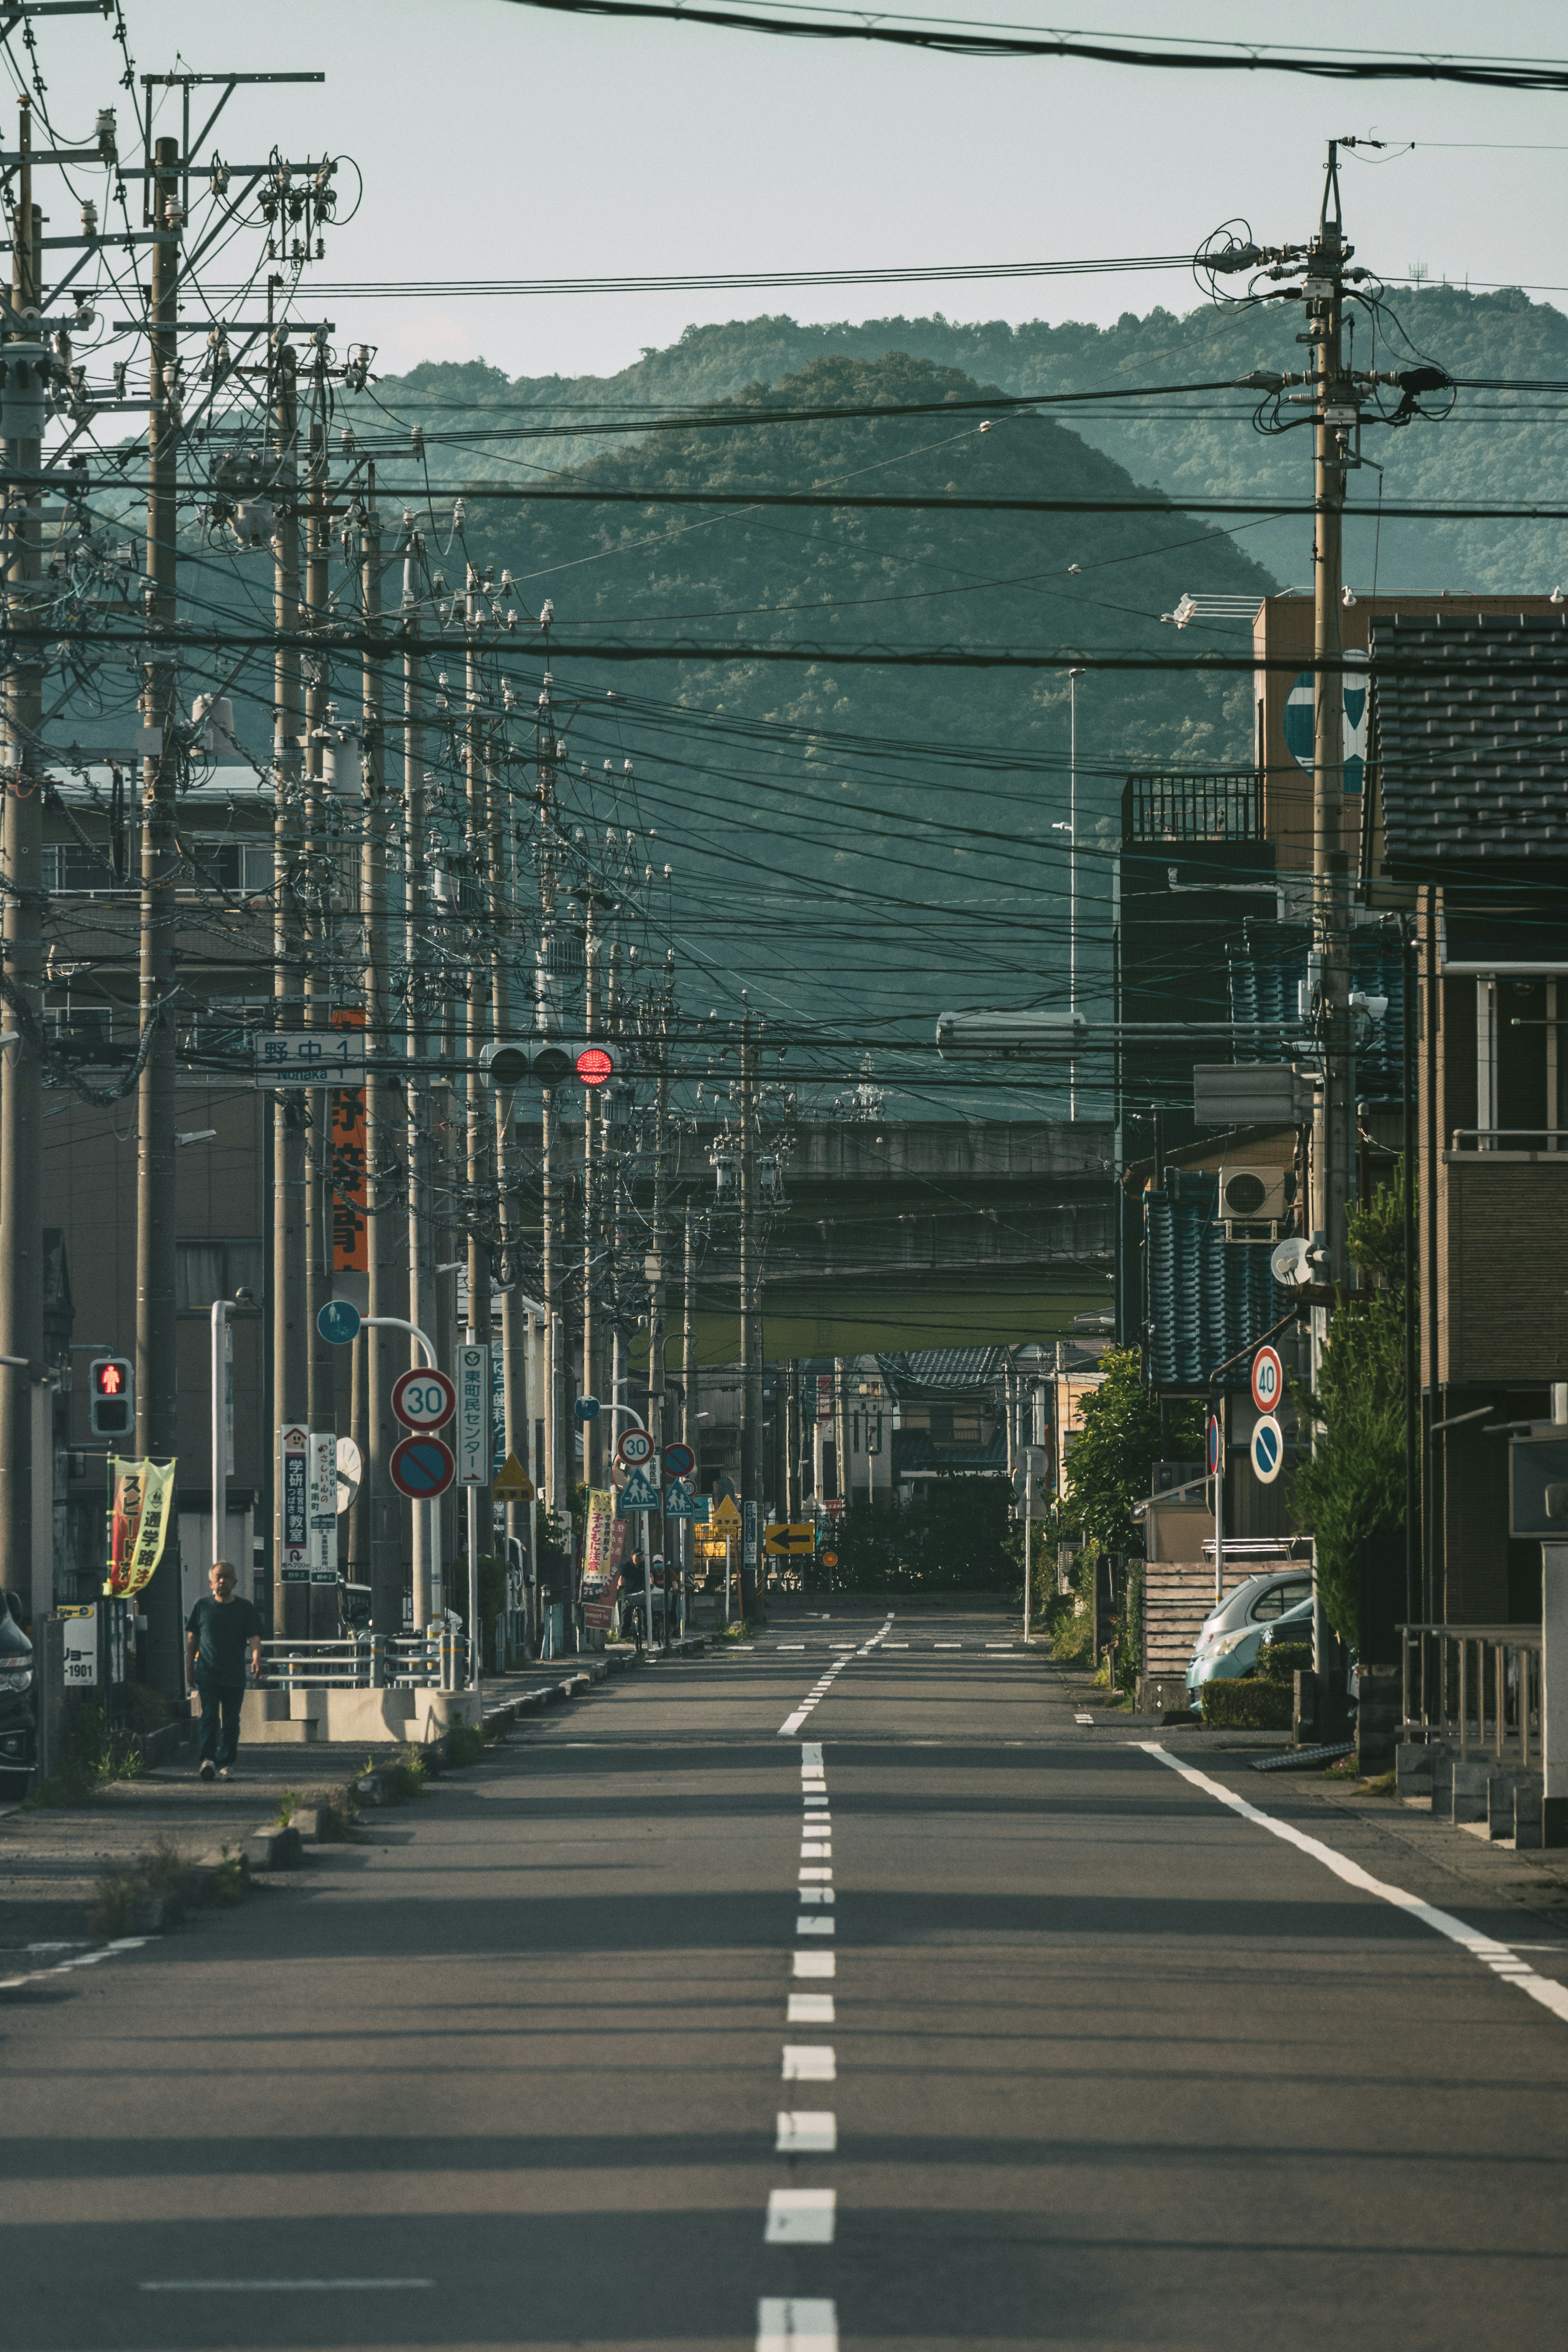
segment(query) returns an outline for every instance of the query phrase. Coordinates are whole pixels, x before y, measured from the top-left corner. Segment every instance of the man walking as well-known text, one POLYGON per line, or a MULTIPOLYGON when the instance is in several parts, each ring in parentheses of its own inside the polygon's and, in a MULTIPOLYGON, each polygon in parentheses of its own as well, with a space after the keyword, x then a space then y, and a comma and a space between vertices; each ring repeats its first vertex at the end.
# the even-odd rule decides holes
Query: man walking
POLYGON ((262 1617, 251 1602, 237 1598, 237 1574, 232 1564, 219 1561, 209 1570, 210 1595, 196 1601, 187 1622, 187 1675, 202 1700, 199 1778, 228 1778, 237 1749, 247 1664, 253 1678, 260 1678, 262 1617))

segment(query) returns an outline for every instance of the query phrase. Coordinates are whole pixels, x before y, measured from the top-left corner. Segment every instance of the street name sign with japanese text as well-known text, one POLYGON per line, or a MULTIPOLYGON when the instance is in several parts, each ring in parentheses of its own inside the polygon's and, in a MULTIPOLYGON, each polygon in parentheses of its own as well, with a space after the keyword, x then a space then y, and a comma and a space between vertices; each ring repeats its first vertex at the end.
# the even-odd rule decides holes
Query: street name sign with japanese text
POLYGON ((253 1044, 253 1078, 256 1087, 363 1085, 366 1039, 363 1029, 345 1029, 258 1036, 253 1044))
POLYGON ((338 1512, 338 1481, 336 1440, 334 1433, 311 1432, 310 1436, 308 1458, 308 1507, 310 1525, 310 1563, 311 1585, 335 1585, 338 1581, 336 1527, 338 1512))
POLYGON ((489 1486, 492 1473, 491 1443, 490 1349, 487 1344, 466 1343, 456 1349, 457 1407, 454 1444, 458 1483, 467 1486, 489 1486))

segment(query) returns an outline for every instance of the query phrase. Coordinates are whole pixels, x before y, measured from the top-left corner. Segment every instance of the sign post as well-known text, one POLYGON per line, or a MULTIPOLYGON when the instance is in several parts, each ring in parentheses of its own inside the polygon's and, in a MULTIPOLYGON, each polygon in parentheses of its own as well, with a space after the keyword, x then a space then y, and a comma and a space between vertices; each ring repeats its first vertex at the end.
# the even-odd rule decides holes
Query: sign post
POLYGON ((309 1580, 313 1586, 336 1586, 338 1580, 336 1555, 338 1481, 336 1437, 332 1433, 311 1432, 308 1446, 309 1580))
POLYGON ((310 1518, 308 1490, 310 1433, 300 1426, 285 1423, 279 1430, 279 1483, 281 1534, 279 1575, 283 1584, 309 1584, 310 1580, 310 1518))

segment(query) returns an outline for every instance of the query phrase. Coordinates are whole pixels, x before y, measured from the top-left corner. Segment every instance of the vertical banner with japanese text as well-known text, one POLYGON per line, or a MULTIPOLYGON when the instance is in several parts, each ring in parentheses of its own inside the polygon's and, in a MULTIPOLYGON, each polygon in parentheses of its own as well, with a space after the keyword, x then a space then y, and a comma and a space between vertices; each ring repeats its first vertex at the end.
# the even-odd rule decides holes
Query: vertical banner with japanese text
MULTIPOLYGON (((331 1089, 329 1176, 331 1259, 333 1272, 368 1272, 366 1130, 365 1094, 363 1087, 331 1089)), ((363 1007, 339 1007, 331 1015, 333 1027, 363 1029, 366 1018, 363 1007)))

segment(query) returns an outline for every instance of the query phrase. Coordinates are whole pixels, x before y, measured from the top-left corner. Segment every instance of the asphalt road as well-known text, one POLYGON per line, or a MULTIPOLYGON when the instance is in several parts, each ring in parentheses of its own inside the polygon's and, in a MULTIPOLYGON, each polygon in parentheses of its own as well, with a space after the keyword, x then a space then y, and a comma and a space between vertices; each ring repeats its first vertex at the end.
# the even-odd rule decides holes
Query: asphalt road
MULTIPOLYGON (((488 2347, 807 2351, 1150 2345, 1347 2352, 1394 2344, 1533 2352, 1565 2339, 1568 1998, 1552 2010, 1568 1954, 1470 1950, 1168 1769, 1128 1731, 1083 1729, 1049 1664, 1013 1644, 1001 1617, 860 1614, 784 1626, 749 1652, 648 1669, 545 1721, 415 1806, 374 1820, 369 1845, 313 1855, 306 1878, 5 2005, 0 2228, 7 2342, 21 2347, 488 2347)), ((1198 1758, 1216 1788, 1243 1786, 1245 1761, 1198 1758)))

